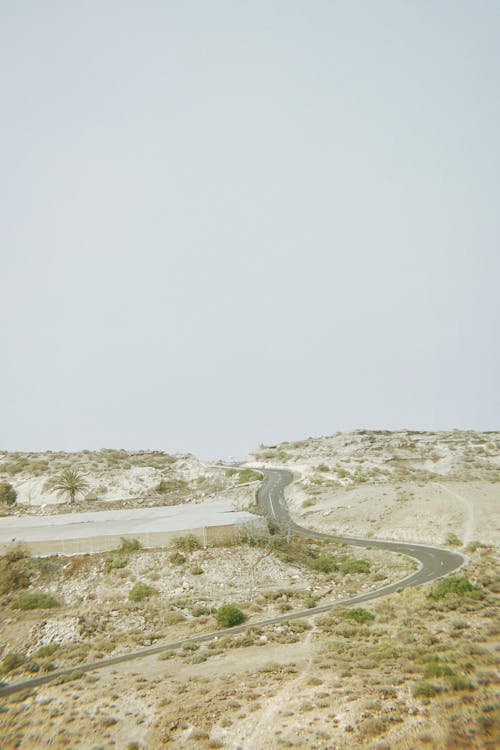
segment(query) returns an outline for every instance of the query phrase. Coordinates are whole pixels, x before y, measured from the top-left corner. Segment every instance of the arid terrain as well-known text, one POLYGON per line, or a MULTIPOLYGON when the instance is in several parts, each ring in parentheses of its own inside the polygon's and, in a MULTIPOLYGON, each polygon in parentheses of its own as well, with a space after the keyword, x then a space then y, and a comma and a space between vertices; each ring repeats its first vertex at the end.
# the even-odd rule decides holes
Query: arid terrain
MULTIPOLYGON (((111 507, 142 507, 150 505, 172 505, 186 502, 197 503, 225 497, 224 491, 231 490, 231 500, 239 496, 235 489, 239 477, 230 477, 216 467, 203 463, 190 454, 171 455, 160 451, 130 451, 105 449, 100 451, 85 451, 74 453, 53 452, 33 453, 0 453, 0 476, 11 483, 17 494, 17 504, 3 509, 3 513, 48 513, 107 509, 111 507), (78 505, 69 506, 64 497, 52 488, 52 480, 69 467, 84 475, 87 487, 78 497, 78 505)), ((252 503, 253 494, 243 496, 252 503)))
POLYGON ((497 544, 500 536, 500 434, 456 431, 439 433, 413 432, 377 432, 359 431, 267 447, 263 446, 251 456, 258 465, 282 465, 298 473, 299 479, 288 494, 288 503, 296 519, 302 524, 334 534, 446 544, 450 534, 455 535, 464 545, 478 539, 485 543, 497 544))
MULTIPOLYGON (((146 550, 127 542, 115 551, 93 555, 34 557, 22 545, 14 544, 0 562, 0 615, 1 681, 13 683, 68 666, 74 671, 52 682, 0 699, 0 748, 143 749, 163 748, 330 749, 495 748, 498 744, 498 575, 496 550, 500 493, 500 433, 378 433, 362 431, 259 448, 249 459, 249 466, 285 466, 297 474, 286 496, 295 521, 305 526, 335 534, 425 542, 463 551, 468 565, 448 581, 405 590, 367 605, 261 627, 256 625, 240 635, 217 637, 203 644, 188 642, 176 649, 82 674, 79 667, 85 663, 217 630, 217 610, 226 603, 236 604, 251 625, 266 618, 348 598, 403 578, 414 570, 415 563, 405 556, 288 536, 272 528, 269 535, 243 527, 231 543, 205 548, 187 536, 166 549, 146 550)), ((2 508, 2 514, 43 514, 84 508, 125 507, 230 498, 238 508, 254 508, 254 476, 205 465, 190 456, 174 457, 154 452, 101 451, 76 454, 1 454, 0 476, 17 490, 19 502, 2 508), (71 505, 49 491, 50 479, 67 466, 76 466, 88 477, 88 493, 71 505)))

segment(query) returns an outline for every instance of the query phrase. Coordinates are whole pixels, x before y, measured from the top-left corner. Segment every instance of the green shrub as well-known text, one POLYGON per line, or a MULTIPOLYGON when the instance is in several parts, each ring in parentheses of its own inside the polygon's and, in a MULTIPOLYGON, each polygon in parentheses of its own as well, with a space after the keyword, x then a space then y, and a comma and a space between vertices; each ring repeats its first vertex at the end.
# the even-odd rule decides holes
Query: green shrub
POLYGON ((317 606, 317 603, 315 599, 311 597, 307 597, 304 601, 304 607, 307 609, 311 609, 317 606))
POLYGON ((467 554, 469 554, 473 553, 479 549, 487 549, 487 545, 482 544, 478 541, 474 541, 469 543, 465 550, 467 554))
POLYGON ((12 476, 22 472, 26 467, 29 462, 25 459, 19 461, 13 462, 9 462, 2 465, 2 471, 12 476))
POLYGON ((172 545, 175 549, 184 551, 188 553, 202 548, 202 545, 198 539, 193 534, 189 534, 181 537, 177 537, 172 540, 172 545))
POLYGON ((352 620, 359 624, 366 624, 373 621, 375 617, 372 613, 365 609, 361 608, 351 608, 353 609, 346 610, 343 614, 345 618, 352 620))
POLYGON ((38 461, 35 461, 31 463, 30 467, 29 467, 32 475, 37 477, 43 474, 48 471, 49 467, 49 462, 46 460, 42 460, 38 461))
POLYGON ((51 682, 52 685, 60 685, 65 684, 69 682, 83 678, 85 674, 82 670, 74 670, 70 672, 64 672, 51 682))
POLYGON ((216 612, 215 616, 218 623, 224 627, 233 627, 245 621, 246 616, 239 608, 232 604, 227 604, 221 606, 216 612))
POLYGON ((448 680, 447 684, 450 690, 455 691, 471 691, 475 689, 472 683, 468 682, 461 677, 457 675, 452 675, 448 680))
POLYGON ((137 582, 129 592, 129 600, 135 602, 140 602, 152 595, 155 591, 149 585, 139 582, 137 582))
POLYGON ((191 652, 195 651, 199 649, 199 644, 195 642, 191 641, 187 641, 182 645, 182 649, 185 651, 191 652))
POLYGON ((429 597, 435 600, 441 599, 450 594, 453 594, 461 597, 470 594, 476 594, 481 593, 479 589, 471 584, 468 579, 462 576, 450 576, 439 581, 434 585, 429 595, 429 597))
POLYGON ((197 565, 190 568, 190 573, 193 575, 200 575, 204 573, 204 571, 202 567, 198 565, 197 565))
POLYGON ((59 648, 59 644, 55 643, 53 643, 46 645, 42 646, 32 655, 36 658, 42 658, 50 656, 54 654, 59 648))
POLYGON ((340 567, 340 571, 344 574, 351 574, 364 573, 369 572, 370 568, 369 562, 365 560, 361 559, 351 558, 347 558, 341 562, 340 567))
POLYGON ((17 495, 16 491, 9 482, 0 479, 0 504, 12 505, 16 503, 17 495))
POLYGON ((173 564, 174 565, 182 565, 186 563, 187 559, 181 552, 177 551, 170 554, 169 558, 169 562, 173 564))
POLYGON ((315 570, 325 573, 330 573, 334 571, 338 570, 338 566, 334 559, 326 555, 322 555, 317 558, 311 563, 311 567, 315 570))
POLYGON ((125 552, 130 552, 137 551, 142 548, 142 544, 140 542, 137 538, 127 538, 121 537, 120 551, 125 552))
POLYGON ((456 534, 449 532, 446 538, 446 544, 452 546, 461 546, 462 544, 461 540, 460 540, 456 534))
POLYGON ((2 674, 6 674, 11 671, 22 665, 25 661, 25 657, 21 654, 17 653, 8 653, 3 659, 0 665, 0 670, 2 674))
POLYGON ((181 612, 173 610, 175 611, 169 611, 165 612, 162 616, 162 620, 163 624, 167 626, 180 623, 185 621, 185 618, 181 612))
POLYGON ((275 521, 271 519, 267 519, 267 524, 269 533, 272 537, 278 535, 281 530, 281 528, 279 524, 275 521))
POLYGON ((156 491, 163 494, 170 494, 182 492, 185 492, 189 486, 187 481, 183 479, 162 479, 156 487, 156 491))
POLYGON ((435 696, 438 691, 437 687, 428 682, 422 681, 422 682, 415 684, 412 690, 413 697, 419 697, 430 698, 435 696))
POLYGON ((252 469, 247 469, 239 470, 238 484, 244 484, 256 481, 259 481, 263 479, 263 475, 259 472, 252 469))
POLYGON ((209 614, 210 610, 205 605, 201 604, 196 604, 198 605, 194 605, 191 609, 190 612, 193 617, 201 617, 201 616, 209 614))
POLYGON ((52 608, 60 606, 59 602, 49 594, 44 592, 26 592, 19 593, 10 606, 14 609, 24 610, 45 609, 52 608))
POLYGON ((432 661, 427 663, 424 669, 423 674, 424 678, 438 677, 449 676, 454 676, 454 671, 448 665, 440 663, 436 661, 432 661))
POLYGON ((27 588, 30 584, 33 573, 29 561, 23 559, 5 563, 6 557, 0 559, 0 595, 6 594, 10 594, 15 591, 27 588))
POLYGON ((124 557, 120 556, 114 556, 106 558, 104 565, 105 572, 108 573, 116 569, 121 569, 125 567, 128 561, 128 559, 124 557))
POLYGON ((39 671, 43 673, 48 673, 55 670, 56 669, 56 665, 52 662, 45 659, 38 663, 37 664, 37 671, 39 671))
POLYGON ((322 472, 329 472, 330 470, 329 466, 323 463, 322 463, 315 467, 316 472, 317 471, 322 472))
POLYGON ((9 545, 5 553, 5 557, 6 561, 10 563, 23 559, 28 558, 30 555, 29 550, 27 546, 21 543, 15 543, 9 545))

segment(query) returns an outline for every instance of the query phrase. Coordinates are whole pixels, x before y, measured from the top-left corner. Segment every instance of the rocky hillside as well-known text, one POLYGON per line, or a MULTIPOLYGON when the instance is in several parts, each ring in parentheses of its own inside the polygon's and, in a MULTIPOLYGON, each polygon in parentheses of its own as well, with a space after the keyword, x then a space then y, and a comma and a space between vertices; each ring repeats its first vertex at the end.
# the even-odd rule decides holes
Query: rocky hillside
POLYGON ((17 512, 21 509, 58 505, 68 513, 67 497, 53 489, 52 482, 66 470, 71 469, 82 475, 86 484, 85 491, 78 493, 74 506, 83 511, 88 504, 93 509, 101 509, 110 503, 125 507, 138 502, 148 504, 175 504, 185 502, 203 502, 238 484, 238 476, 227 476, 225 472, 203 463, 190 454, 171 455, 160 451, 132 451, 104 449, 99 451, 23 453, 0 452, 0 479, 12 485, 17 494, 17 504, 9 510, 3 507, 2 512, 17 512))
POLYGON ((461 481, 482 480, 493 482, 500 481, 500 432, 451 431, 447 432, 387 431, 360 430, 349 433, 338 433, 332 436, 306 439, 298 442, 286 442, 272 446, 262 446, 250 455, 251 461, 264 465, 284 465, 321 478, 328 478, 342 487, 365 483, 414 480, 425 481, 440 479, 461 481))

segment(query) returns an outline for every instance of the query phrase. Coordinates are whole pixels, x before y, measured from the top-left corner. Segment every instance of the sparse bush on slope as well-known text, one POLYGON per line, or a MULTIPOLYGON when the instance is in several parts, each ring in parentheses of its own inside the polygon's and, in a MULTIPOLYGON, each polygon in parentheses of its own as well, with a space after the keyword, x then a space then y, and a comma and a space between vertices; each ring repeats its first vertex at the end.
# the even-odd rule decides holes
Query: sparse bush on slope
POLYGON ((360 624, 366 624, 373 621, 375 617, 372 613, 365 609, 361 608, 352 608, 344 612, 344 617, 352 620, 360 624))
POLYGON ((346 558, 340 565, 340 569, 341 573, 346 574, 368 573, 370 569, 370 565, 368 561, 362 559, 350 558, 346 558))
POLYGON ((453 594, 461 597, 472 594, 472 595, 476 595, 480 594, 480 589, 477 587, 471 584, 469 580, 463 576, 452 576, 439 580, 432 588, 429 597, 435 600, 442 599, 448 595, 453 594))
POLYGON ((11 608, 22 610, 44 609, 58 607, 59 603, 56 599, 46 592, 28 592, 26 591, 21 593, 15 598, 11 604, 11 608))
POLYGON ((10 652, 2 660, 0 664, 0 674, 6 674, 20 666, 25 662, 25 658, 22 654, 10 652))
POLYGON ((0 480, 0 504, 10 505, 14 505, 16 503, 17 495, 16 491, 10 483, 4 480, 0 480))
POLYGON ((10 594, 21 589, 25 589, 29 586, 33 573, 30 562, 28 550, 24 545, 17 544, 9 546, 4 556, 0 558, 0 595, 10 594))
POLYGON ((245 614, 237 607, 231 604, 227 604, 221 606, 217 611, 215 616, 218 623, 224 627, 233 627, 243 622, 246 618, 245 614))
POLYGON ((129 600, 135 602, 140 602, 149 597, 155 592, 151 587, 144 583, 138 582, 133 587, 129 593, 129 600))

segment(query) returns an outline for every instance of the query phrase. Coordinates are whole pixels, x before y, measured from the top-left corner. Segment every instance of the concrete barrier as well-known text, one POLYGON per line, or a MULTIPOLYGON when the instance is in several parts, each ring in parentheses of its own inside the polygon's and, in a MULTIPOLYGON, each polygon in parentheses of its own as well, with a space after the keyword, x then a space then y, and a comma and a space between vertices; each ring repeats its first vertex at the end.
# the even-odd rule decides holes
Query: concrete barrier
POLYGON ((173 539, 189 535, 194 536, 204 547, 234 541, 245 525, 258 529, 266 528, 266 522, 262 517, 246 512, 236 511, 226 503, 215 503, 208 506, 164 507, 102 512, 36 517, 11 517, 0 520, 0 554, 4 554, 12 543, 24 543, 35 556, 89 554, 107 551, 119 548, 124 540, 136 540, 145 548, 165 547, 171 545, 173 539), (200 518, 206 522, 201 525, 189 524, 200 518))

